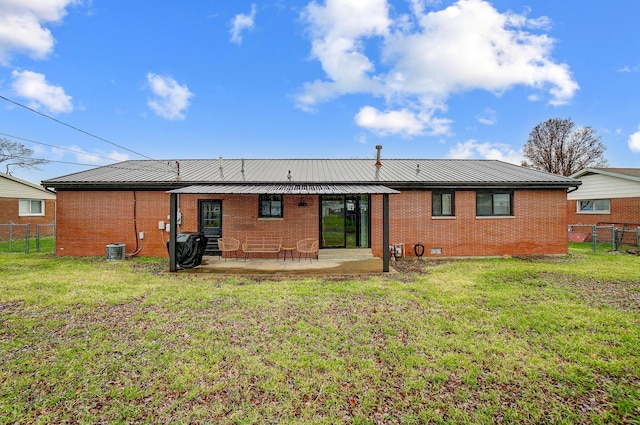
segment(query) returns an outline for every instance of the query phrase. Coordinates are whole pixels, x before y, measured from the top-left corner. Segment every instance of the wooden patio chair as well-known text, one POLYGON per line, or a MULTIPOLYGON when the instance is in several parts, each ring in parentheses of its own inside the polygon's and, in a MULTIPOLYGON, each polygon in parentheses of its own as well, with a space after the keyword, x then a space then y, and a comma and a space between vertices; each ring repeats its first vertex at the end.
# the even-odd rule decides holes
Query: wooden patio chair
POLYGON ((306 258, 310 258, 310 262, 312 262, 312 256, 315 254, 317 261, 319 261, 319 254, 318 256, 319 248, 319 240, 311 238, 307 238, 297 242, 296 248, 299 253, 299 263, 304 252, 306 258))
POLYGON ((218 246, 221 253, 221 257, 223 257, 226 262, 226 257, 233 253, 238 260, 237 252, 240 248, 240 241, 234 238, 228 237, 218 238, 218 246), (229 253, 226 256, 225 253, 229 253))

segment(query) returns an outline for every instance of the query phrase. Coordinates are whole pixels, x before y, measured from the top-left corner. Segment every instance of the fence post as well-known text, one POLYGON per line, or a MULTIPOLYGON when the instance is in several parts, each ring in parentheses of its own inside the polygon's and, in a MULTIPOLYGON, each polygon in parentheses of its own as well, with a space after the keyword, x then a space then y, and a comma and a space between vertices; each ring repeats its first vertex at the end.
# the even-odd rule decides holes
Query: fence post
POLYGON ((25 245, 24 252, 25 254, 29 253, 29 248, 30 230, 30 224, 26 224, 25 235, 25 245))
POLYGON ((598 226, 594 225, 592 227, 592 251, 595 253, 597 250, 597 227, 598 226))
POLYGON ((611 225, 611 235, 612 251, 617 251, 616 247, 617 243, 617 233, 615 228, 614 225, 611 225))
POLYGON ((639 246, 640 248, 640 228, 639 226, 636 230, 636 238, 637 246, 639 246))
POLYGON ((38 224, 36 224, 36 246, 36 252, 40 252, 40 225, 38 224))

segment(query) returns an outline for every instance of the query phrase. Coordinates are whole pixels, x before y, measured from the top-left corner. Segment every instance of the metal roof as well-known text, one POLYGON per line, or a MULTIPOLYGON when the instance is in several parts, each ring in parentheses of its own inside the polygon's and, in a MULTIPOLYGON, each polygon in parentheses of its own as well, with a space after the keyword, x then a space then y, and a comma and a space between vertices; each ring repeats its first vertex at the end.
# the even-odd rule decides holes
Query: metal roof
POLYGON ((420 187, 476 187, 483 186, 522 187, 575 187, 581 183, 577 180, 494 160, 420 159, 382 159, 382 167, 376 167, 373 159, 192 159, 188 160, 131 160, 46 180, 41 183, 46 187, 89 189, 93 187, 108 188, 118 186, 135 186, 175 188, 190 185, 226 184, 230 185, 267 184, 380 184, 393 188, 420 187))
POLYGON ((169 191, 170 193, 185 194, 203 194, 207 193, 224 194, 272 194, 295 195, 330 194, 382 194, 386 193, 391 194, 400 193, 396 190, 380 185, 352 185, 330 184, 315 185, 313 184, 275 184, 259 185, 251 184, 249 185, 195 185, 169 191))

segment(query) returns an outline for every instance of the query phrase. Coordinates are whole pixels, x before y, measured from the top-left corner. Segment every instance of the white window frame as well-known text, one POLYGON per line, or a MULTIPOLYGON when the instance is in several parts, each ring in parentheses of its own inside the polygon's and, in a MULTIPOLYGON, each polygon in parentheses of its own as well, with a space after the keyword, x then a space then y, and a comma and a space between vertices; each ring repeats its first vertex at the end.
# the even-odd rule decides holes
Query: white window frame
POLYGON ((19 216, 45 216, 45 201, 42 199, 19 199, 19 216), (33 213, 33 203, 37 201, 40 205, 40 212, 33 213))
POLYGON ((610 199, 586 199, 582 200, 576 200, 576 209, 578 214, 610 214, 611 208, 610 199))

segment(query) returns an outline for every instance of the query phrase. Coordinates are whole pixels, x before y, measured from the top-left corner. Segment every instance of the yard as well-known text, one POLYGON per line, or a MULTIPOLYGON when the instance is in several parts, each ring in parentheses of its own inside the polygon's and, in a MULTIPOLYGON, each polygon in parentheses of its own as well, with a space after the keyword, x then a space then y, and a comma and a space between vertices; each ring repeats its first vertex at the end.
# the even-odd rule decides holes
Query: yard
POLYGON ((100 258, 53 258, 45 254, 0 255, 0 413, 1 423, 321 423, 388 424, 403 423, 639 423, 640 411, 640 256, 572 250, 568 257, 403 261, 396 264, 399 271, 383 276, 281 280, 273 277, 223 278, 208 274, 165 274, 166 260, 141 259, 111 262, 100 258))

